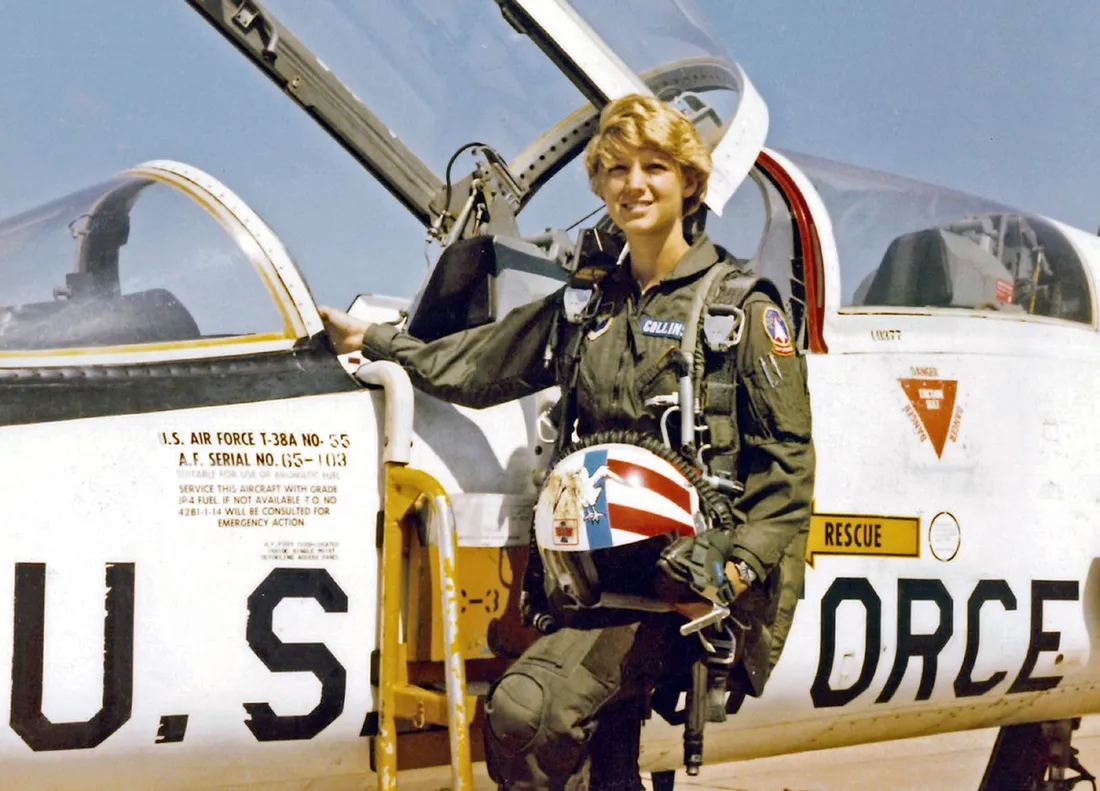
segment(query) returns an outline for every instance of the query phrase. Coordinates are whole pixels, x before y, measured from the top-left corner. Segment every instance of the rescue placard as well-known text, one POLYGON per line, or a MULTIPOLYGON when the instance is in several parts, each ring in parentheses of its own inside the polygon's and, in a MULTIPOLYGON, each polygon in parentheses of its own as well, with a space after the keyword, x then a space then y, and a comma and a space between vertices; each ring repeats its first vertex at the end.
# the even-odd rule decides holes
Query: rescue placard
POLYGON ((813 513, 811 517, 810 531, 807 543, 806 561, 812 568, 815 554, 895 557, 919 557, 920 545, 920 517, 909 517, 813 513))

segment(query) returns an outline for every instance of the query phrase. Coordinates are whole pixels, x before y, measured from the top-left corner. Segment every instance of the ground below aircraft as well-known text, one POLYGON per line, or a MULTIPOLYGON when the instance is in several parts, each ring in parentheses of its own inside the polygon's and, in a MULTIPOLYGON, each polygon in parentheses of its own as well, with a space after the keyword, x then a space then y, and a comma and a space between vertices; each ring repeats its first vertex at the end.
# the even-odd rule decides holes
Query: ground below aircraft
MULTIPOLYGON (((363 103, 353 75, 336 75, 307 46, 313 11, 278 2, 188 0, 215 29, 278 84, 422 222, 440 255, 412 302, 364 294, 353 310, 382 321, 407 310, 409 330, 427 339, 486 322, 562 283, 590 194, 575 161, 607 97, 650 90, 684 108, 715 147, 708 233, 778 285, 809 366, 819 467, 805 590, 787 647, 762 700, 748 699, 727 723, 706 730, 708 763, 1000 725, 983 790, 1026 781, 1063 789, 1073 718, 1100 709, 1097 620, 1100 550, 1090 521, 1100 497, 1092 400, 1100 370, 1095 306, 1100 240, 1070 226, 946 189, 766 147, 767 108, 742 70, 715 45, 687 3, 653 0, 627 21, 597 0, 487 0, 459 14, 395 0, 374 4, 369 20, 351 9, 347 46, 366 45, 390 84, 390 108, 363 103), (477 164, 460 178, 460 154, 477 164)), ((398 368, 332 354, 309 287, 277 234, 227 186, 195 166, 155 160, 0 223, 0 435, 4 522, 0 568, 0 667, 9 666, 8 727, 0 730, 0 789, 312 789, 469 787, 469 761, 479 756, 477 694, 533 636, 518 624, 516 587, 545 449, 538 423, 549 394, 477 412, 416 394, 398 368)), ((642 765, 665 788, 682 759, 681 731, 654 717, 645 727, 642 765)))

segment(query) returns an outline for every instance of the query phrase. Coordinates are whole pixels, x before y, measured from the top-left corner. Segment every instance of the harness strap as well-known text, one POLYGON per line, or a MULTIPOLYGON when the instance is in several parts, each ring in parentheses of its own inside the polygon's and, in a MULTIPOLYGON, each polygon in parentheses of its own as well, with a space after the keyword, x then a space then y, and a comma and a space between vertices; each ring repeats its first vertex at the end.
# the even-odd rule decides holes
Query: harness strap
POLYGON ((759 289, 771 294, 778 304, 780 297, 770 282, 726 264, 724 276, 712 283, 705 293, 704 310, 692 317, 694 326, 704 326, 707 321, 721 320, 720 325, 728 338, 706 337, 702 343, 696 342, 694 367, 696 390, 699 394, 703 418, 708 430, 709 457, 708 465, 713 474, 731 481, 737 480, 740 445, 737 409, 737 393, 740 386, 736 350, 745 330, 743 306, 748 297, 759 289))
POLYGON ((680 347, 685 359, 688 363, 694 380, 694 371, 696 367, 696 355, 699 347, 698 338, 704 306, 710 302, 710 294, 715 282, 736 271, 732 265, 724 261, 720 261, 707 272, 697 286, 681 340, 680 347))
POLYGON ((600 286, 595 285, 579 316, 571 317, 559 315, 559 319, 564 318, 572 332, 566 344, 564 363, 560 369, 561 395, 557 435, 552 458, 557 458, 564 447, 572 442, 573 427, 577 417, 577 386, 584 339, 591 328, 602 303, 603 292, 600 286))

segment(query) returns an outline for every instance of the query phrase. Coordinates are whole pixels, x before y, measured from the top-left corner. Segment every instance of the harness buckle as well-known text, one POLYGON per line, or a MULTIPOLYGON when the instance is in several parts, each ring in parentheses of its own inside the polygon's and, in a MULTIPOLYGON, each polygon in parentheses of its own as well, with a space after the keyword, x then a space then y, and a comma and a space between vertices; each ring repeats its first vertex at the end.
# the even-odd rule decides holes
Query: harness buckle
POLYGON ((703 329, 704 339, 709 350, 713 352, 725 352, 739 344, 743 335, 745 323, 744 309, 734 305, 720 304, 710 304, 703 320, 703 329))
POLYGON ((587 288, 567 287, 563 293, 563 314, 567 322, 571 324, 579 324, 594 315, 594 307, 590 307, 591 303, 595 302, 595 288, 587 288))

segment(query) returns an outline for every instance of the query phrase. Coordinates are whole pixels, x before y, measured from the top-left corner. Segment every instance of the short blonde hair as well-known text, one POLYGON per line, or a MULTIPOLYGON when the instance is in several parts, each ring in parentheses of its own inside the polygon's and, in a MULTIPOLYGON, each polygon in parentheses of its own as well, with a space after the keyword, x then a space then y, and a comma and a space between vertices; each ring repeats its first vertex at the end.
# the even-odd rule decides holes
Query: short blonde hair
POLYGON ((633 151, 644 148, 655 149, 670 157, 678 166, 682 177, 690 173, 696 178, 696 193, 684 199, 683 212, 685 217, 697 210, 704 199, 711 170, 711 155, 694 126, 683 113, 655 97, 641 94, 629 94, 607 104, 601 112, 598 130, 585 148, 585 165, 593 192, 600 196, 604 176, 608 168, 618 159, 633 151))

